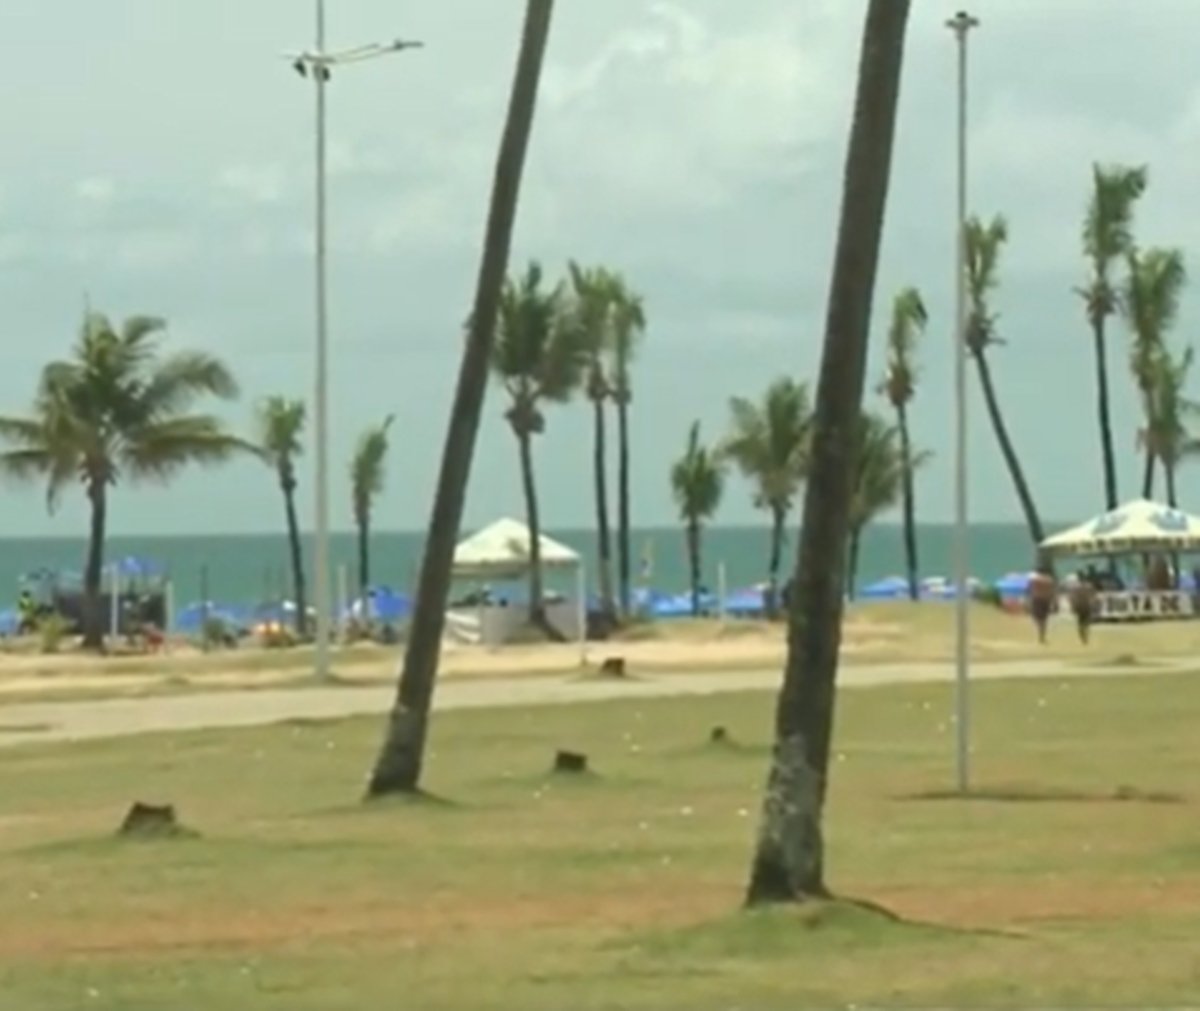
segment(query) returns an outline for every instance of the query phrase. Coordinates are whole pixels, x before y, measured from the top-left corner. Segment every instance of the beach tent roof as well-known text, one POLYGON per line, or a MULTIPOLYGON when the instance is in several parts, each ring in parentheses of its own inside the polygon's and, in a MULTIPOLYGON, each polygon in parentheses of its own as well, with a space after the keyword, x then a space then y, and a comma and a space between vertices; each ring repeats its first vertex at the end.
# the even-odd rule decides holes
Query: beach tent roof
MULTIPOLYGON (((458 544, 455 550, 453 571, 455 576, 498 579, 519 577, 529 569, 530 532, 525 524, 511 518, 502 518, 483 528, 458 544)), ((570 548, 542 534, 539 538, 542 566, 549 568, 575 567, 580 563, 580 556, 570 548)))
POLYGON ((1138 499, 1045 539, 1039 546, 1052 555, 1092 556, 1150 551, 1200 552, 1200 518, 1163 504, 1143 499, 1138 499))

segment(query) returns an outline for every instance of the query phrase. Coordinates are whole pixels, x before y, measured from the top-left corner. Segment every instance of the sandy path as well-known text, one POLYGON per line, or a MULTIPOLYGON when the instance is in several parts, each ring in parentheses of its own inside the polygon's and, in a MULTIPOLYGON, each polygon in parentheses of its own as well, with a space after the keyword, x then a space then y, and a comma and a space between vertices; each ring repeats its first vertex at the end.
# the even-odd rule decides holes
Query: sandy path
MULTIPOLYGON (((146 732, 263 725, 294 719, 328 719, 384 713, 392 701, 391 688, 328 687, 324 688, 205 692, 187 695, 80 702, 45 702, 0 706, 0 748, 30 743, 106 738, 146 732)), ((623 681, 553 677, 446 682, 439 687, 436 703, 437 710, 538 705, 638 697, 715 694, 733 691, 774 689, 780 682, 778 667, 767 670, 671 674, 623 681)), ((1151 674, 1182 671, 1195 666, 1183 660, 1165 660, 1132 670, 1122 666, 1073 667, 1054 660, 977 663, 970 672, 973 679, 1151 674)), ((953 666, 943 663, 906 663, 902 664, 842 665, 839 684, 850 687, 886 684, 946 681, 953 678, 953 666)))

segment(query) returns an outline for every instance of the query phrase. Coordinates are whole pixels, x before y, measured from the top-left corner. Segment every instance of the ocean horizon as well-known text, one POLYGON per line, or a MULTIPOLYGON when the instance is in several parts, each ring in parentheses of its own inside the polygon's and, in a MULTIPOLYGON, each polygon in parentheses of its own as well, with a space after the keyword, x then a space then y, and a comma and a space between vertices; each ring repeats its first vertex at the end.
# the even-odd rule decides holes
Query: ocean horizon
MULTIPOLYGON (((231 603, 249 603, 291 596, 287 538, 282 532, 147 536, 113 535, 106 542, 106 560, 131 556, 154 561, 169 573, 178 607, 202 599, 205 587, 210 600, 231 603)), ((769 529, 765 525, 716 525, 704 531, 704 582, 715 590, 721 565, 730 590, 760 582, 766 575, 769 529)), ((41 568, 78 573, 83 565, 86 540, 82 537, 0 538, 0 610, 17 595, 22 577, 41 568)), ((688 567, 682 528, 662 526, 635 529, 632 540, 634 580, 668 593, 684 590, 688 582, 688 567)), ((975 523, 970 528, 970 573, 985 582, 1031 567, 1035 556, 1027 529, 1023 523, 975 523)), ((407 592, 414 586, 424 534, 416 531, 379 531, 372 535, 372 583, 407 592)), ((902 526, 881 522, 864 532, 856 585, 904 573, 902 526)), ((950 576, 954 527, 947 523, 925 523, 917 525, 921 576, 950 576)), ((546 534, 570 546, 584 557, 589 588, 595 590, 595 532, 589 528, 547 529, 546 534)), ((355 583, 356 541, 354 533, 339 530, 331 535, 332 573, 344 566, 351 589, 355 583)), ((796 527, 789 527, 783 570, 790 573, 794 559, 796 527)), ((305 532, 306 575, 312 580, 311 533, 305 532)), ((563 576, 548 572, 548 585, 561 585, 563 576)))

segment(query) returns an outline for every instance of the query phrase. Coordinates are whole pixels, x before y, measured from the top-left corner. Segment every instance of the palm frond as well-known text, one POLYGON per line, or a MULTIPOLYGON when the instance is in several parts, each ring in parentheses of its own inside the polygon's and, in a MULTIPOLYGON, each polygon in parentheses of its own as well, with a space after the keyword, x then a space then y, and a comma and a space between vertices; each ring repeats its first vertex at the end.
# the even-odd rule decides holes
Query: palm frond
POLYGON ((383 490, 385 473, 384 464, 388 449, 388 432, 394 419, 394 415, 388 415, 381 424, 370 429, 361 436, 351 464, 352 500, 356 516, 361 520, 369 511, 371 500, 383 490))
POLYGON ((1007 222, 1003 216, 997 215, 986 223, 976 216, 968 220, 965 233, 967 286, 969 307, 967 342, 973 353, 980 355, 989 344, 998 343, 995 324, 997 317, 989 305, 989 297, 998 285, 998 268, 1001 251, 1008 238, 1007 222))
POLYGON ((670 472, 670 482, 674 499, 683 519, 697 522, 711 517, 717 511, 724 489, 724 469, 720 455, 701 444, 699 422, 694 422, 690 429, 685 453, 673 465, 670 472))
POLYGON ((267 461, 277 466, 280 462, 300 456, 303 452, 303 442, 302 437, 306 420, 306 407, 303 400, 274 395, 266 398, 259 404, 256 413, 257 444, 261 453, 267 461))
POLYGON ((1144 166, 1135 167, 1093 164, 1093 187, 1084 221, 1083 240, 1085 254, 1092 262, 1094 279, 1106 287, 1109 268, 1112 262, 1128 253, 1134 247, 1132 227, 1134 206, 1145 191, 1148 181, 1148 169, 1144 166))
POLYGON ((223 463, 240 454, 257 452, 257 447, 228 433, 220 420, 210 415, 189 415, 169 419, 143 427, 123 445, 120 457, 121 466, 135 480, 165 481, 189 464, 212 465, 223 463))
POLYGON ((186 351, 172 355, 155 368, 146 381, 139 394, 140 407, 145 417, 153 419, 186 411, 202 396, 209 395, 228 400, 234 399, 238 393, 238 385, 228 367, 218 359, 206 353, 186 351))

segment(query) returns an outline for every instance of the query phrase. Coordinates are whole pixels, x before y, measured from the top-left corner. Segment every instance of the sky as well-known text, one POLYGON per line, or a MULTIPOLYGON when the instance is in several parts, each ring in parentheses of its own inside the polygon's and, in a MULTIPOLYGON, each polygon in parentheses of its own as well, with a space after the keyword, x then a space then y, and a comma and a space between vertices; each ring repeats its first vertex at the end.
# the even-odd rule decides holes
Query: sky
MULTIPOLYGON (((778 375, 816 375, 864 0, 558 0, 521 201, 512 267, 536 258, 558 273, 570 258, 617 267, 645 298, 649 326, 636 368, 633 418, 635 523, 673 523, 667 472, 695 418, 711 440, 725 432, 730 395, 757 396, 778 375)), ((8 0, 0 6, 0 52, 9 86, 0 107, 0 414, 26 412, 44 361, 69 352, 85 301, 115 317, 143 311, 169 319, 168 347, 201 348, 222 356, 240 376, 242 400, 222 411, 237 430, 249 431, 256 401, 270 394, 309 397, 313 382, 313 92, 281 55, 311 45, 314 21, 306 0, 8 0)), ((994 350, 995 381, 1041 512, 1053 523, 1097 512, 1102 495, 1090 337, 1074 288, 1086 276, 1079 236, 1093 161, 1149 165, 1151 184, 1137 214, 1138 241, 1200 255, 1200 154, 1200 68, 1179 43, 1200 36, 1200 4, 1185 0, 1138 0, 976 0, 970 64, 970 211, 1010 221, 996 302, 1005 345, 994 350)), ((402 36, 423 39, 427 48, 341 70, 329 91, 332 505, 334 526, 350 527, 347 464, 359 432, 391 412, 397 417, 378 527, 417 530, 426 522, 477 264, 495 153, 524 5, 518 0, 327 0, 331 49, 402 36)), ((935 522, 951 518, 955 57, 947 3, 913 0, 873 335, 871 384, 880 375, 888 305, 898 287, 918 285, 931 312, 913 421, 915 442, 934 454, 917 485, 919 516, 935 522)), ((110 517, 122 533, 270 531, 282 520, 277 488, 263 467, 247 461, 179 478, 167 488, 118 489, 110 517)), ((553 529, 589 524, 592 516, 589 413, 578 404, 552 408, 536 456, 543 522, 553 529)), ((497 388, 486 403, 465 526, 522 511, 516 449, 497 388)), ((1018 520, 1020 513, 971 375, 969 432, 971 516, 982 521, 1018 520)), ((50 517, 39 490, 0 486, 0 537, 83 533, 85 504, 77 493, 50 517)), ((1135 491, 1137 411, 1127 368, 1128 334, 1116 325, 1110 347, 1122 492, 1135 491)), ((718 521, 755 522, 751 490, 732 478, 718 521)), ((1181 476, 1183 504, 1200 509, 1200 468, 1181 476)), ((1198 315, 1189 296, 1174 341, 1185 344, 1198 315)), ((311 514, 311 454, 303 463, 305 517, 311 514)))

